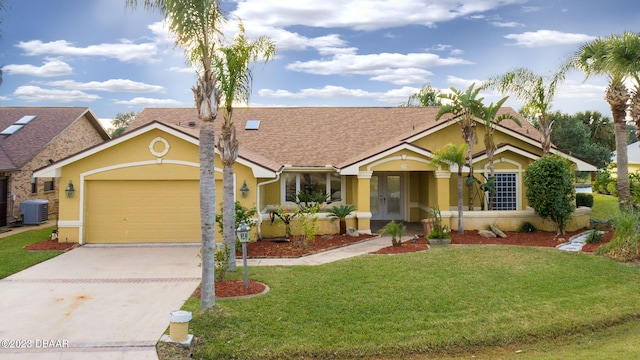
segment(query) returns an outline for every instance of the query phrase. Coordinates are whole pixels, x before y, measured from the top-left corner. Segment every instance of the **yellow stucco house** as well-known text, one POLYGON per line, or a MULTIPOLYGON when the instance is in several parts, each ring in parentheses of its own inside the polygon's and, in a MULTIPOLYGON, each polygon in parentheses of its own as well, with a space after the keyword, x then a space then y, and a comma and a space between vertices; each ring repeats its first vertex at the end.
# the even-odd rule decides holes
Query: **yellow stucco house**
MULTIPOLYGON (((292 200, 301 188, 310 183, 325 189, 332 199, 332 204, 354 204, 358 209, 346 220, 361 233, 370 233, 372 220, 397 220, 417 222, 426 217, 430 207, 439 206, 446 224, 455 230, 457 225, 456 170, 430 165, 434 152, 449 143, 462 144, 460 128, 456 122, 446 120, 434 121, 438 107, 394 108, 328 108, 238 108, 233 112, 241 152, 234 168, 236 199, 246 206, 258 208, 260 224, 256 235, 263 237, 282 236, 284 227, 270 222, 268 212, 275 207, 293 206, 292 200)), ((59 240, 86 243, 131 242, 200 242, 198 121, 196 110, 191 108, 146 108, 122 136, 50 165, 36 172, 36 177, 59 177, 62 184, 73 183, 75 192, 72 196, 60 198, 59 240)), ((523 183, 523 170, 542 155, 538 131, 522 119, 522 128, 508 120, 496 126, 495 138, 498 149, 494 155, 497 178, 497 211, 465 211, 465 229, 479 229, 496 222, 506 230, 517 228, 524 220, 531 221, 534 212, 527 205, 523 183)), ((474 149, 475 173, 487 173, 487 161, 481 141, 474 149)), ((218 203, 222 201, 222 164, 216 156, 216 187, 218 203)), ((588 226, 589 210, 579 209, 570 227, 588 226)), ((337 233, 339 223, 330 221, 320 213, 321 232, 337 233)), ((596 171, 592 165, 566 155, 581 171, 596 171)), ((553 224, 538 219, 533 222, 540 228, 554 229, 553 224)), ((480 121, 476 125, 479 140, 483 138, 485 129, 480 121)), ((500 111, 519 116, 512 108, 504 108, 500 111)), ((215 120, 219 129, 221 120, 215 120)))

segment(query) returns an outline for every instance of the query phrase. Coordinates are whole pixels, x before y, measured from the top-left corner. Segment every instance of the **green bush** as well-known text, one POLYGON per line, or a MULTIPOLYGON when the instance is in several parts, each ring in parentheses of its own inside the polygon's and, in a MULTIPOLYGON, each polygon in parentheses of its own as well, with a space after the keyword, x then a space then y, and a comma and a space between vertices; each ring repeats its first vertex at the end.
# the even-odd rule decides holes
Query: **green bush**
POLYGON ((606 256, 617 261, 626 262, 630 262, 635 261, 638 257, 638 252, 640 236, 638 228, 638 224, 640 220, 640 213, 633 210, 620 212, 612 219, 615 232, 613 239, 607 244, 600 246, 596 251, 596 255, 606 256))
POLYGON ((586 243, 590 244, 594 244, 602 242, 602 234, 600 230, 596 228, 597 229, 590 230, 585 241, 586 243))
POLYGON ((535 210, 536 214, 544 218, 548 218, 557 223, 558 234, 564 234, 567 223, 570 219, 575 207, 575 189, 573 183, 573 173, 572 164, 566 159, 557 155, 544 155, 526 168, 524 176, 524 182, 527 189, 526 194, 530 206, 535 210))
POLYGON ((592 194, 584 193, 576 193, 576 206, 578 207, 585 206, 591 208, 593 207, 594 199, 592 194))
POLYGON ((392 246, 396 247, 397 246, 401 246, 401 239, 403 235, 406 230, 406 226, 401 223, 397 223, 393 220, 385 225, 380 231, 380 234, 387 234, 391 236, 392 246))
POLYGON ((218 282, 222 282, 229 268, 229 261, 228 261, 230 254, 230 248, 223 242, 222 245, 217 247, 214 253, 214 264, 215 280, 218 282))
POLYGON ((526 233, 533 232, 537 231, 536 227, 531 223, 526 221, 520 225, 520 226, 518 230, 519 232, 526 233))

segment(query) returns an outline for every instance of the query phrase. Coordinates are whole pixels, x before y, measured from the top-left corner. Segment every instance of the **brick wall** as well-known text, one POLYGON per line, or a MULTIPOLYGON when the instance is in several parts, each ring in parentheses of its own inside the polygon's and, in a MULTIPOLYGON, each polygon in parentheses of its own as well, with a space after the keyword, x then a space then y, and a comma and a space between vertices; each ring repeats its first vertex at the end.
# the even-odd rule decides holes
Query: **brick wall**
POLYGON ((32 193, 31 177, 34 171, 55 162, 102 142, 102 138, 86 117, 82 117, 73 123, 53 140, 46 148, 18 171, 11 173, 9 180, 9 198, 12 194, 16 196, 13 209, 9 208, 7 223, 13 218, 20 218, 20 202, 27 200, 40 199, 49 201, 49 218, 56 217, 58 209, 58 196, 64 196, 64 189, 68 184, 60 184, 58 179, 54 177, 54 191, 44 191, 44 182, 50 180, 42 178, 36 179, 36 193, 32 193))

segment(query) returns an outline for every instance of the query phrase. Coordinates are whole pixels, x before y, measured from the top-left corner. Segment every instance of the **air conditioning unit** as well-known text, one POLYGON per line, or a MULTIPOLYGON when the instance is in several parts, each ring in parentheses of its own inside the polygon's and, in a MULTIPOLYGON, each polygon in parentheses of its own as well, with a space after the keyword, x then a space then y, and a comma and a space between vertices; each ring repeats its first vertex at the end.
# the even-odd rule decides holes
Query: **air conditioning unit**
POLYGON ((23 218, 23 224, 28 225, 37 225, 46 222, 48 219, 48 200, 29 200, 23 201, 20 205, 20 212, 23 218))

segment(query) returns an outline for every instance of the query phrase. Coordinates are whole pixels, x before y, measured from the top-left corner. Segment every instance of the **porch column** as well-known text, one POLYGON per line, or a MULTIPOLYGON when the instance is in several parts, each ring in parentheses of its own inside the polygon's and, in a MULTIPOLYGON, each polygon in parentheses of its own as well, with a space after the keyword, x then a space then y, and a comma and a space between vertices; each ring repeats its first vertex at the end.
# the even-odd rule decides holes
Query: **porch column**
POLYGON ((357 228, 360 233, 371 234, 370 220, 372 215, 370 209, 370 181, 373 171, 359 171, 357 178, 357 210, 356 214, 357 222, 357 228))
POLYGON ((437 205, 441 211, 450 211, 450 182, 451 172, 447 170, 436 170, 435 174, 437 189, 437 205))

